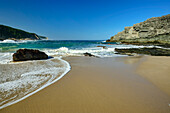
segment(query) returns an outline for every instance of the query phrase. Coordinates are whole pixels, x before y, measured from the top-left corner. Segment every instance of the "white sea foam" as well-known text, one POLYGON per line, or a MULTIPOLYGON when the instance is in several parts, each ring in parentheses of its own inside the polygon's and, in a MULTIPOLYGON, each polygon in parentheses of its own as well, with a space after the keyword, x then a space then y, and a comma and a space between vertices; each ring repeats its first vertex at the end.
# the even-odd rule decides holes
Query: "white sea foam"
POLYGON ((117 53, 115 52, 115 48, 136 48, 151 47, 155 47, 153 46, 142 46, 126 45, 110 45, 106 47, 108 48, 106 49, 105 49, 102 47, 93 47, 89 48, 75 49, 71 49, 64 47, 62 47, 58 49, 48 49, 44 50, 44 52, 51 56, 61 56, 59 57, 66 56, 83 56, 83 53, 87 53, 86 52, 90 53, 99 57, 112 57, 121 56, 114 53, 117 53))
POLYGON ((40 41, 38 40, 20 40, 14 41, 16 40, 5 39, 7 40, 0 41, 0 43, 22 43, 31 42, 40 41))
POLYGON ((14 53, 5 52, 7 53, 1 53, 0 51, 0 64, 6 64, 11 62, 12 60, 12 54, 14 53))
POLYGON ((60 79, 70 70, 70 66, 69 63, 59 58, 55 58, 53 59, 44 60, 34 61, 27 61, 22 63, 4 64, 0 64, 0 78, 3 78, 1 79, 0 80, 0 91, 1 95, 0 100, 0 109, 1 109, 10 105, 18 102, 37 92, 55 82, 60 79))
POLYGON ((8 39, 1 41, 0 42, 1 43, 16 43, 16 41, 8 39))
MULTIPOLYGON (((95 55, 101 57, 116 57, 121 55, 114 54, 117 52, 115 52, 115 48, 135 48, 152 47, 156 47, 154 46, 143 46, 127 45, 106 45, 107 49, 103 49, 103 47, 91 47, 87 48, 75 49, 70 49, 66 47, 62 47, 57 49, 44 49, 43 51, 50 56, 57 57, 62 58, 60 57, 67 56, 82 56, 84 55, 82 54, 87 52, 95 55)), ((14 53, 6 52, 0 52, 0 64, 7 64, 11 63, 12 59, 12 54, 14 53)), ((158 48, 162 48, 163 47, 155 46, 158 48)))

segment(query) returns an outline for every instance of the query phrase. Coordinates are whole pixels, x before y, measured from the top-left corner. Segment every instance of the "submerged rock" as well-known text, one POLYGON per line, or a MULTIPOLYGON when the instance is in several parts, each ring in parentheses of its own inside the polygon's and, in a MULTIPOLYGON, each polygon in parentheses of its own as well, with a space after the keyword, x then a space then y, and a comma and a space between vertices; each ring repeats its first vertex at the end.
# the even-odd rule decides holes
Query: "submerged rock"
POLYGON ((105 46, 96 46, 98 47, 102 47, 104 49, 109 49, 105 46))
POLYGON ((141 54, 145 54, 155 56, 170 56, 170 49, 164 49, 158 48, 152 47, 154 48, 136 48, 122 49, 115 48, 115 50, 117 53, 117 54, 132 55, 141 54))
POLYGON ((40 50, 26 49, 20 49, 18 50, 17 51, 17 52, 13 54, 13 61, 20 61, 33 60, 48 59, 48 55, 43 52, 39 51, 40 50))
POLYGON ((85 57, 86 56, 93 57, 97 57, 98 59, 98 56, 96 56, 90 53, 86 52, 87 53, 83 53, 85 57))

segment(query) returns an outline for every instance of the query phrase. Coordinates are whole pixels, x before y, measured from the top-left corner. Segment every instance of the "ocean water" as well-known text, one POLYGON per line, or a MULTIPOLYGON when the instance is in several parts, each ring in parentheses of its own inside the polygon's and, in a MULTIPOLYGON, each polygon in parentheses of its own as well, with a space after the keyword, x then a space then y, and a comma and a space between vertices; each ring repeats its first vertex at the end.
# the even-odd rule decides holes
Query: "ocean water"
POLYGON ((68 62, 62 60, 62 57, 73 56, 82 56, 84 55, 82 54, 87 52, 95 55, 102 58, 105 57, 118 57, 122 56, 120 55, 115 54, 115 48, 128 48, 139 47, 143 47, 145 46, 124 45, 113 43, 107 43, 104 41, 98 40, 88 41, 74 41, 69 40, 65 41, 59 40, 51 40, 29 41, 18 41, 18 42, 10 40, 6 40, 4 41, 0 41, 0 96, 0 109, 20 101, 42 89, 55 82, 64 76, 71 68, 68 62), (20 48, 37 49, 43 51, 48 55, 53 57, 52 59, 31 61, 19 62, 15 63, 11 62, 13 53, 20 48), (102 47, 96 47, 99 46, 106 46, 106 50, 102 47))
POLYGON ((111 57, 118 56, 117 54, 116 56, 114 49, 117 48, 126 48, 141 47, 145 47, 143 46, 125 45, 121 45, 114 43, 109 44, 104 41, 99 40, 95 40, 89 41, 90 40, 85 41, 77 40, 63 40, 65 41, 59 40, 49 40, 31 41, 20 41, 16 42, 11 40, 3 40, 5 41, 0 41, 0 63, 3 64, 10 63, 10 62, 12 59, 12 54, 17 50, 21 48, 36 49, 43 51, 50 56, 56 57, 71 56, 83 56, 83 53, 88 52, 97 56, 102 57, 111 57), (101 47, 96 47, 99 46, 106 46, 107 48, 108 49, 104 49, 101 47))

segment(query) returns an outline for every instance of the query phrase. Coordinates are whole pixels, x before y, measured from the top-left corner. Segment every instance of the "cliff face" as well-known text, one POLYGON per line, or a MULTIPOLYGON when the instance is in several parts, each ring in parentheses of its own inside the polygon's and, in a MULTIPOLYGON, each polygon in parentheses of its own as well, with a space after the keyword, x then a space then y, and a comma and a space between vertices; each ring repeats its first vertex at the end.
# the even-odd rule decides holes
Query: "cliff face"
POLYGON ((2 25, 0 25, 0 40, 10 39, 15 40, 34 40, 47 39, 47 37, 38 36, 37 34, 33 33, 31 33, 21 30, 6 26, 2 25))
POLYGON ((125 27, 124 31, 120 32, 114 36, 111 37, 110 41, 113 42, 120 42, 137 43, 157 43, 166 44, 170 44, 170 14, 160 17, 154 17, 147 20, 143 22, 135 24, 131 27, 125 27))

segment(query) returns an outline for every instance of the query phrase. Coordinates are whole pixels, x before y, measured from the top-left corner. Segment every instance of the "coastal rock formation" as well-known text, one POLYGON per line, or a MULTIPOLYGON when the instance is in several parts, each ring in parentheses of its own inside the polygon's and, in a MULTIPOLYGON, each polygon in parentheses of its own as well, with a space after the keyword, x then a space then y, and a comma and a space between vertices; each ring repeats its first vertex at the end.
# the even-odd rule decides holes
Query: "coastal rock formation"
POLYGON ((154 17, 146 20, 146 21, 139 23, 135 24, 131 27, 125 27, 124 31, 120 32, 114 36, 112 36, 110 40, 107 41, 115 42, 136 43, 142 43, 142 44, 146 43, 150 43, 155 44, 153 43, 166 44, 170 44, 170 14, 160 17, 154 17))
POLYGON ((49 39, 46 37, 40 36, 34 33, 30 33, 25 31, 13 28, 8 26, 0 25, 0 40, 2 41, 7 39, 16 40, 34 40, 49 39))
POLYGON ((104 49, 109 49, 105 46, 96 46, 98 47, 102 47, 104 49))
POLYGON ((132 48, 126 49, 128 48, 124 49, 121 49, 115 48, 115 52, 116 50, 117 54, 130 55, 130 56, 133 55, 131 56, 138 54, 145 54, 155 56, 170 56, 170 50, 168 49, 164 49, 158 48, 152 47, 154 48, 132 48))
POLYGON ((97 57, 98 59, 98 56, 96 56, 90 53, 86 52, 87 53, 83 53, 85 57, 86 56, 93 57, 97 57))
POLYGON ((48 59, 48 55, 43 52, 39 51, 39 50, 25 49, 20 49, 18 50, 17 51, 17 52, 13 54, 13 61, 20 61, 33 60, 48 59))

